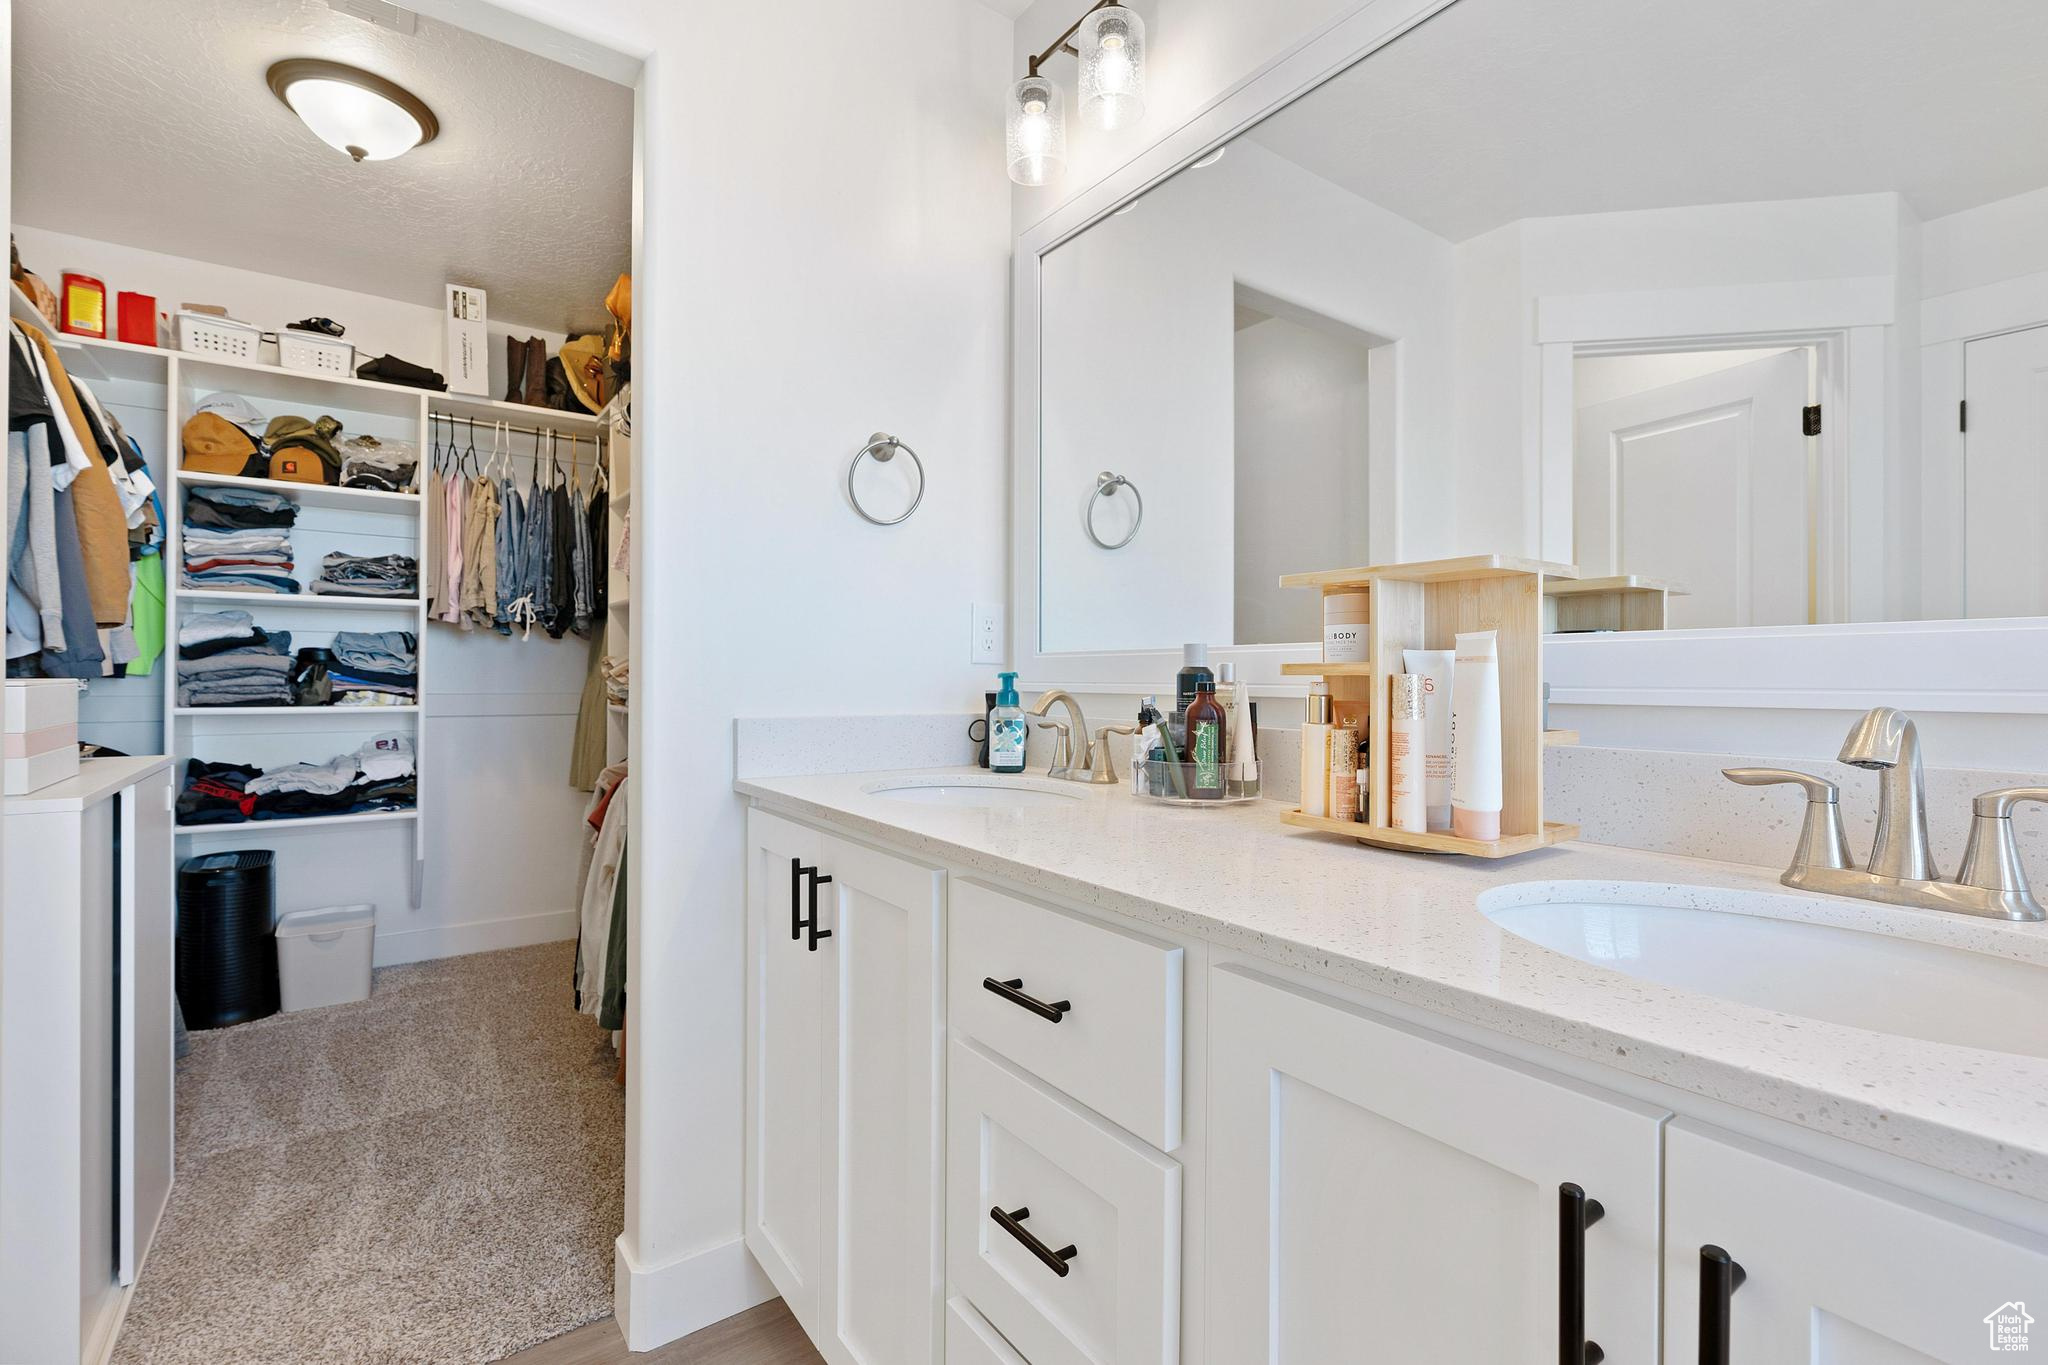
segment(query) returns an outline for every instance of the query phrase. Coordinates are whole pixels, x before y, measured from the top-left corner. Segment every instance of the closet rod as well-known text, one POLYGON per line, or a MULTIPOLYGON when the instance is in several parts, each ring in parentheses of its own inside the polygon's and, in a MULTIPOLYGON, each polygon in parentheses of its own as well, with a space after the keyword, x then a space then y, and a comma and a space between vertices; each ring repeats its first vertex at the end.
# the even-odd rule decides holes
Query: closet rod
MULTIPOLYGON (((487 433, 493 428, 513 434, 525 435, 538 438, 551 433, 560 440, 566 441, 572 437, 578 441, 598 442, 606 439, 605 426, 587 430, 562 427, 531 427, 497 423, 487 419, 475 421, 475 426, 487 433)), ((467 416, 435 411, 430 411, 430 420, 454 424, 466 429, 474 420, 467 416)))

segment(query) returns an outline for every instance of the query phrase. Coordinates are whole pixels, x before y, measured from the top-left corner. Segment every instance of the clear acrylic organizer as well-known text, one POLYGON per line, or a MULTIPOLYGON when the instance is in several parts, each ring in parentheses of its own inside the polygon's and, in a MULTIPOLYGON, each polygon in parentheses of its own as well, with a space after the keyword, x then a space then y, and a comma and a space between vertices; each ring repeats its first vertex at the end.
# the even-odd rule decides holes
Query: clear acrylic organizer
POLYGON ((1199 772, 1196 763, 1148 759, 1135 762, 1134 790, 1142 798, 1163 804, 1191 807, 1220 807, 1246 804, 1260 799, 1258 790, 1245 791, 1243 784, 1224 774, 1220 794, 1197 796, 1199 772))

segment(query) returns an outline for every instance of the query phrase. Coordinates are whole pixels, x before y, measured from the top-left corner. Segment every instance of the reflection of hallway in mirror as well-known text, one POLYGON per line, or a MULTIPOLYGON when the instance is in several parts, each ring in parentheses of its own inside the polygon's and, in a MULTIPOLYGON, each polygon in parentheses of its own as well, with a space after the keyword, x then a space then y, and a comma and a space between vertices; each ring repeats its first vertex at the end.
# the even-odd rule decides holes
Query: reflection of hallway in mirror
POLYGON ((1964 501, 1964 562, 1966 615, 1975 619, 2048 615, 2048 326, 1970 341, 1965 348, 1964 501))
POLYGON ((1804 410, 1812 399, 1815 360, 1809 347, 1794 347, 1582 356, 1574 364, 1576 423, 1573 493, 1576 562, 1587 577, 1629 574, 1676 581, 1685 591, 1669 599, 1666 624, 1673 629, 1802 624, 1817 619, 1815 533, 1818 502, 1814 442, 1804 430, 1804 410))

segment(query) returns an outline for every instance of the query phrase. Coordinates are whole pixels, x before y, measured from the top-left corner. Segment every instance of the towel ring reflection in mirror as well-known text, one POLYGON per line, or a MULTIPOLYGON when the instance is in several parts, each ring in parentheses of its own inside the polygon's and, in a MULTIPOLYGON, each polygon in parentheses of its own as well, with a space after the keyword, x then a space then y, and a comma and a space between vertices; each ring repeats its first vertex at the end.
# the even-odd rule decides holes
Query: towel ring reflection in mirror
POLYGON ((925 489, 925 473, 920 459, 911 447, 889 434, 878 432, 854 456, 848 467, 846 478, 847 495, 857 513, 870 523, 879 526, 896 525, 908 519, 920 505, 925 489), (862 460, 868 458, 879 464, 890 463, 898 450, 909 456, 916 470, 917 482, 916 492, 908 507, 900 514, 892 518, 877 518, 861 504, 854 487, 854 477, 862 460))
POLYGON ((1112 551, 1128 546, 1138 533, 1144 514, 1143 497, 1134 483, 1124 476, 1104 471, 1098 475, 1096 487, 1089 498, 1084 516, 1084 526, 1089 537, 1099 548, 1112 551), (1110 543, 1103 540, 1094 527, 1093 518, 1099 500, 1113 497, 1119 488, 1128 488, 1135 501, 1135 512, 1129 532, 1120 540, 1110 543))

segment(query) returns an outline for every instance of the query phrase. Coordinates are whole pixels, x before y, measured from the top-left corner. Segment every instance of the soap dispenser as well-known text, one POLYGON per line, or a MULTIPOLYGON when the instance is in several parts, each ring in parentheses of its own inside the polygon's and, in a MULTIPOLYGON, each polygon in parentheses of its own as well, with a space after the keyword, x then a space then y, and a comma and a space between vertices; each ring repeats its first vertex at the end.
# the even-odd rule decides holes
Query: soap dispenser
POLYGON ((1026 768, 1026 722, 1023 716, 1016 684, 1018 673, 1002 671, 999 675, 1000 689, 988 717, 988 734, 991 772, 1021 774, 1026 768))

